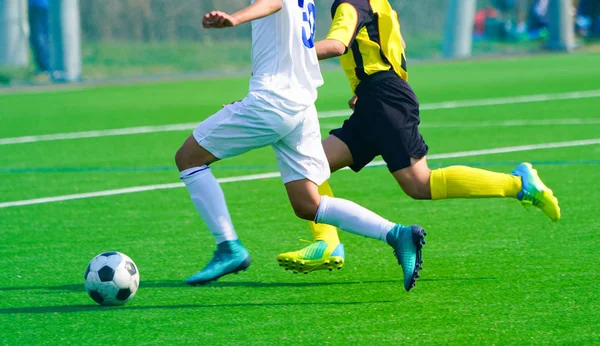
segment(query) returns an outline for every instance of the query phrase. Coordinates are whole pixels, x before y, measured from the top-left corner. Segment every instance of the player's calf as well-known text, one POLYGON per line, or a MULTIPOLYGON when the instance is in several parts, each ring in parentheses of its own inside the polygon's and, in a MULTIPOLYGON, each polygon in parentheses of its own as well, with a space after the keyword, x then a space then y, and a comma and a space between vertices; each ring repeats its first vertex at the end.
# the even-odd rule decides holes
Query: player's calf
POLYGON ((321 199, 321 197, 318 192, 318 188, 316 184, 307 179, 303 179, 286 183, 285 186, 293 209, 296 215, 297 216, 302 219, 311 221, 315 220, 321 199))

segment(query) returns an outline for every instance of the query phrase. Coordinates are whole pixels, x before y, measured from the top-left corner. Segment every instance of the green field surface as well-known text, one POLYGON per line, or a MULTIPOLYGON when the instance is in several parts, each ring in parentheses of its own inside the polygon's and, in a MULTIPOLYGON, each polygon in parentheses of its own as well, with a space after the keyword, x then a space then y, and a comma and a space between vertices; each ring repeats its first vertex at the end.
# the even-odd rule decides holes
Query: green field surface
MULTIPOLYGON (((294 275, 279 268, 274 256, 306 246, 300 239, 312 239, 306 223, 295 217, 279 178, 222 183, 236 231, 254 259, 249 271, 200 287, 188 287, 183 281, 209 261, 215 244, 183 187, 15 206, 16 201, 180 182, 172 157, 192 128, 138 134, 98 135, 91 138, 42 140, 35 136, 27 143, 7 143, 8 138, 200 122, 228 102, 244 97, 248 79, 212 79, 151 84, 70 87, 0 95, 0 345, 144 345, 157 344, 242 345, 267 344, 346 345, 453 344, 457 345, 552 344, 592 345, 600 343, 599 175, 600 155, 600 54, 586 54, 525 56, 507 59, 409 65, 411 82, 422 105, 422 133, 430 148, 431 168, 461 164, 509 173, 519 162, 531 161, 562 204, 562 220, 554 224, 537 209, 526 210, 514 199, 415 201, 405 195, 382 164, 366 168, 358 174, 348 171, 335 172, 330 181, 336 195, 355 201, 395 222, 421 224, 428 232, 422 275, 412 292, 404 292, 401 271, 388 244, 341 232, 346 251, 346 264, 340 271, 294 275), (103 251, 122 251, 137 263, 142 279, 136 297, 123 307, 99 307, 88 297, 83 286, 83 275, 89 260, 103 251)), ((323 135, 346 119, 329 112, 344 110, 351 93, 342 72, 328 71, 317 102, 323 135)), ((278 169, 271 148, 265 148, 213 165, 213 173, 219 178, 274 172, 278 169)))

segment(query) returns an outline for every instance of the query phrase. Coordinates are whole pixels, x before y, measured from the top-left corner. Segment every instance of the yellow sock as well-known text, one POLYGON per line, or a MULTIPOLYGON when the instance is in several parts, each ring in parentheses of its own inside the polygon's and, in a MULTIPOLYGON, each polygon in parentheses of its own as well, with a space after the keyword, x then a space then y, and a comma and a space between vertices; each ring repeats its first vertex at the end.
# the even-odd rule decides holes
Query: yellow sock
POLYGON ((431 195, 432 199, 461 198, 505 197, 511 197, 515 198, 522 188, 521 178, 510 174, 498 173, 470 167, 462 166, 452 166, 444 168, 438 169, 431 171, 430 180, 431 195))
MULTIPOLYGON (((340 243, 336 227, 330 225, 321 223, 316 224, 312 221, 308 221, 311 230, 315 241, 320 240, 327 242, 330 245, 336 245, 340 243)), ((333 192, 327 180, 321 185, 319 187, 319 191, 320 195, 325 195, 333 197, 333 192)))

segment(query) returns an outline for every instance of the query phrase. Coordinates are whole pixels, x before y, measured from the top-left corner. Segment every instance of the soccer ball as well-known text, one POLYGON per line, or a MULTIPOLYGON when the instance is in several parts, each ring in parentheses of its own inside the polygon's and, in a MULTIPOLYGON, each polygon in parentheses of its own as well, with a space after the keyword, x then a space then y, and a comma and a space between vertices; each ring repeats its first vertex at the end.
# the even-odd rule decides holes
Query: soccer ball
POLYGON ((122 253, 118 252, 106 252, 100 254, 93 258, 87 267, 84 277, 84 282, 85 288, 90 297, 97 303, 104 306, 122 305, 135 296, 139 283, 139 272, 136 265, 129 257, 122 253))

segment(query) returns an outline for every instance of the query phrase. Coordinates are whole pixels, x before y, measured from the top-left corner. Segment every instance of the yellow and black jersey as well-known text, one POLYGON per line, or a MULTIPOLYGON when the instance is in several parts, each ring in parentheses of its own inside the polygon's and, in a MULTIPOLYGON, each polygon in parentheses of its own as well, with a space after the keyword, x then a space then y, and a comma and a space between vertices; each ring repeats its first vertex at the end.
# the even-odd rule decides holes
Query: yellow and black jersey
POLYGON ((341 56, 341 64, 350 82, 353 93, 359 83, 368 76, 381 71, 394 71, 402 80, 407 80, 408 76, 398 17, 397 13, 393 10, 388 0, 335 0, 331 9, 331 13, 333 20, 330 30, 326 38, 341 41, 347 48, 346 53, 341 56))

